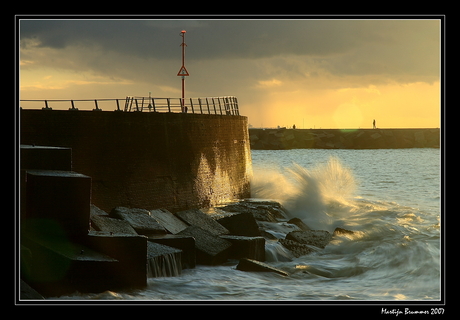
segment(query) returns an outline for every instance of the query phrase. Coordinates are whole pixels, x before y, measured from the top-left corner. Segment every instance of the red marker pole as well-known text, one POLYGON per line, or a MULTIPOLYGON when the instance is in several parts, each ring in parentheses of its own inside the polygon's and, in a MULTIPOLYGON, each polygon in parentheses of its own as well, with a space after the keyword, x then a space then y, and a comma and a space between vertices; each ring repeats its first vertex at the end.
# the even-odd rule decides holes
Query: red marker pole
POLYGON ((182 66, 177 75, 182 77, 182 91, 181 106, 182 112, 186 112, 185 101, 185 76, 189 76, 188 72, 185 67, 185 47, 187 46, 185 43, 185 35, 186 31, 182 30, 180 35, 182 36, 182 45, 181 43, 182 49, 182 66))

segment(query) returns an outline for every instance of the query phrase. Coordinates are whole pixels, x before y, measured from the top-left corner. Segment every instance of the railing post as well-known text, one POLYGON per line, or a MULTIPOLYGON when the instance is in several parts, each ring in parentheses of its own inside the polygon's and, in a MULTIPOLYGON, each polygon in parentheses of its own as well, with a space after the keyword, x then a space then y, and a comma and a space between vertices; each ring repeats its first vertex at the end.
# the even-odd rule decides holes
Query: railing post
POLYGON ((222 108, 220 100, 220 97, 216 98, 218 99, 220 114, 222 115, 222 108))
POLYGON ((193 101, 191 97, 190 99, 190 103, 192 111, 193 114, 194 112, 193 101))
POLYGON ((79 110, 75 108, 74 105, 74 101, 73 100, 69 100, 71 101, 71 109, 70 107, 69 111, 77 111, 79 110))
POLYGON ((116 99, 117 109, 116 111, 121 111, 120 108, 119 103, 119 99, 116 99))
POLYGON ((167 98, 168 112, 171 112, 170 102, 170 98, 167 98))
POLYGON ((152 104, 154 112, 156 112, 156 110, 155 101, 153 97, 152 100, 152 104))
POLYGON ((102 110, 98 108, 98 104, 97 99, 93 100, 95 101, 95 106, 96 108, 92 110, 95 111, 102 111, 102 110))
POLYGON ((210 113, 210 109, 208 99, 206 96, 206 101, 208 112, 209 115, 210 113))
POLYGON ((214 111, 214 114, 217 114, 217 112, 214 99, 213 97, 212 99, 214 111))
POLYGON ((200 109, 200 113, 203 114, 202 107, 201 98, 198 98, 200 109))
POLYGON ((238 102, 236 97, 233 97, 235 107, 236 113, 236 115, 239 115, 239 109, 238 102))
POLYGON ((45 107, 41 109, 44 110, 51 110, 53 109, 48 106, 48 101, 46 100, 44 100, 45 104, 45 107))

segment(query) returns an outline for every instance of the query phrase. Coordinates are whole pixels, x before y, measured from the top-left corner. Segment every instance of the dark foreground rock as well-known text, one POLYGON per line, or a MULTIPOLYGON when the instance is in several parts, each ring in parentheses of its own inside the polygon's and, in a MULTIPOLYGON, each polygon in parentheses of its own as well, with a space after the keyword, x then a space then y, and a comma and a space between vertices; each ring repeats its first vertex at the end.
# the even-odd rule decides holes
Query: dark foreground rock
POLYGON ((182 251, 181 256, 181 263, 183 269, 190 268, 195 268, 196 264, 196 259, 195 240, 192 236, 182 235, 177 235, 168 234, 166 235, 159 235, 149 236, 148 241, 149 241, 165 245, 171 247, 179 249, 182 251))
POLYGON ((330 241, 332 239, 332 235, 328 231, 322 230, 310 230, 306 231, 293 231, 286 235, 286 239, 295 241, 303 244, 315 246, 319 248, 324 248, 330 241))
POLYGON ((149 210, 152 217, 168 231, 173 234, 176 234, 183 230, 187 228, 188 225, 178 218, 172 214, 172 213, 165 209, 157 209, 153 210, 149 210))
POLYGON ((317 251, 317 249, 314 249, 308 245, 300 243, 296 241, 285 239, 279 239, 278 241, 286 248, 290 251, 291 251, 293 255, 297 258, 301 256, 309 254, 317 251))
POLYGON ((190 226, 179 233, 179 235, 184 235, 191 236, 195 239, 196 255, 196 260, 197 264, 211 265, 215 265, 220 264, 226 261, 228 257, 228 250, 232 245, 229 241, 222 239, 218 236, 197 226, 190 226))
POLYGON ((247 236, 251 237, 260 236, 259 226, 253 216, 250 212, 228 212, 215 219, 217 222, 223 226, 228 230, 230 234, 234 235, 247 236))
POLYGON ((284 276, 288 276, 290 275, 286 272, 282 270, 273 267, 269 265, 262 262, 250 259, 244 258, 239 261, 239 263, 236 268, 238 270, 244 271, 265 272, 274 272, 284 276))
POLYGON ((149 278, 160 277, 169 277, 178 276, 182 273, 181 255, 182 251, 178 249, 167 246, 161 244, 148 241, 147 252, 147 275, 149 278))
POLYGON ((194 209, 190 210, 183 211, 176 213, 177 218, 178 217, 189 225, 194 226, 198 226, 203 229, 215 235, 229 234, 229 231, 223 226, 217 222, 205 213, 198 209, 194 209))
POLYGON ((165 234, 167 233, 166 229, 157 222, 150 214, 148 210, 136 208, 117 207, 112 210, 110 214, 112 217, 124 220, 128 222, 138 234, 142 235, 161 234, 165 234))
POLYGON ((234 235, 221 235, 220 237, 230 242, 232 245, 229 251, 229 259, 236 259, 247 258, 260 261, 265 261, 265 239, 262 237, 250 237, 234 235))

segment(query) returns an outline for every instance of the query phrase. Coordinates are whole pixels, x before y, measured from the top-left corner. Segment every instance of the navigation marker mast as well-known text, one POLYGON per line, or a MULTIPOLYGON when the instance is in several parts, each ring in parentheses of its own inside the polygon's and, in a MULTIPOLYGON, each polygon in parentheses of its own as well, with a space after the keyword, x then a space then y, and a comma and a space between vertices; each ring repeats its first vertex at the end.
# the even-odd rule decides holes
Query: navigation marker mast
POLYGON ((177 75, 182 77, 182 89, 181 108, 183 113, 187 112, 186 111, 185 102, 185 76, 189 76, 189 74, 185 67, 185 47, 187 46, 185 43, 185 35, 186 31, 182 29, 180 36, 182 36, 182 45, 181 43, 182 49, 182 65, 177 75))

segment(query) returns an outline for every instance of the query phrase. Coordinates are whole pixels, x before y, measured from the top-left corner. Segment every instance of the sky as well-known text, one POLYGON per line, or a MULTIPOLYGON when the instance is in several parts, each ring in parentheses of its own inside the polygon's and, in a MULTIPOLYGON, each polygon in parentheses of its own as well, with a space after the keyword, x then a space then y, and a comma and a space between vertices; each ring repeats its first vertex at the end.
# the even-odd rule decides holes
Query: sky
MULTIPOLYGON (((181 31, 186 30, 185 40, 186 44, 185 65, 190 75, 185 82, 185 97, 237 96, 241 114, 248 117, 249 124, 254 127, 290 127, 295 124, 297 128, 372 128, 373 118, 378 128, 440 127, 441 97, 441 21, 436 18, 403 19, 391 17, 380 19, 321 18, 283 19, 169 19, 158 17, 150 19, 84 19, 22 19, 19 24, 20 51, 19 68, 20 99, 86 99, 123 98, 132 96, 174 97, 181 97, 181 78, 177 74, 181 66, 181 31)), ((54 105, 55 109, 69 109, 68 105, 54 105)), ((23 102, 22 108, 35 107, 30 103, 23 102)))

